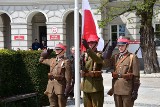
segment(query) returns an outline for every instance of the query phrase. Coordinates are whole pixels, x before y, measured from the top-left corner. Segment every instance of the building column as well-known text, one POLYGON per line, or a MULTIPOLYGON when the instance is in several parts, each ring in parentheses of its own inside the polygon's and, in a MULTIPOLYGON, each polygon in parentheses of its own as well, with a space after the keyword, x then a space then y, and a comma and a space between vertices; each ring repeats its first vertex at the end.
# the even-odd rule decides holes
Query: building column
POLYGON ((33 37, 32 36, 33 32, 33 28, 32 30, 33 26, 32 28, 32 23, 27 23, 27 49, 32 48, 33 39, 32 41, 33 37))
POLYGON ((4 31, 4 27, 1 23, 0 28, 0 49, 4 49, 4 32, 3 29, 4 31))
POLYGON ((27 29, 27 24, 25 23, 11 23, 11 48, 14 50, 18 50, 16 49, 20 48, 20 50, 27 50, 28 48, 28 44, 27 29))
POLYGON ((54 48, 54 46, 60 42, 66 44, 66 24, 61 22, 57 23, 48 22, 46 23, 47 29, 47 44, 48 48, 54 48))

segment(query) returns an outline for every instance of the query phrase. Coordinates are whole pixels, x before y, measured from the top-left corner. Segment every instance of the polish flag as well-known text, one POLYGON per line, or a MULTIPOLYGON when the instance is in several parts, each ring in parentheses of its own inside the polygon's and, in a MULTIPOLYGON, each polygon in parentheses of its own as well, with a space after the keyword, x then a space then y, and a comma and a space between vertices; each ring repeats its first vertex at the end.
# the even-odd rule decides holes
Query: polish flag
MULTIPOLYGON (((91 10, 91 8, 88 0, 82 0, 82 38, 88 40, 88 38, 93 37, 94 39, 98 39, 99 38, 97 49, 98 51, 102 51, 104 47, 104 41, 101 35, 100 34, 100 29, 99 29, 97 21, 94 16, 91 10)), ((81 48, 83 52, 84 51, 86 50, 84 46, 82 44, 81 48)))

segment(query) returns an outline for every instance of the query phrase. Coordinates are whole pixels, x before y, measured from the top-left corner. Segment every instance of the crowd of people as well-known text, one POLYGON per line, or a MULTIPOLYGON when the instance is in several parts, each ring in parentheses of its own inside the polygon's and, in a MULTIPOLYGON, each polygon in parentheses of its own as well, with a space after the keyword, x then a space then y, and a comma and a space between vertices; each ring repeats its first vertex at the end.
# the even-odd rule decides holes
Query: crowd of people
MULTIPOLYGON (((97 51, 97 47, 99 39, 93 37, 87 39, 89 40, 82 39, 82 43, 86 50, 81 56, 80 65, 81 65, 80 70, 81 78, 83 78, 83 81, 81 81, 81 91, 83 91, 83 97, 84 107, 103 107, 104 99, 104 90, 102 73, 102 69, 104 66, 111 67, 115 70, 112 73, 112 88, 108 91, 108 95, 113 96, 115 103, 115 107, 133 107, 134 103, 138 96, 138 91, 140 84, 140 70, 138 58, 135 54, 129 52, 128 50, 129 42, 129 38, 123 36, 118 38, 117 42, 113 42, 111 46, 108 46, 108 50, 103 52, 97 51), (119 53, 113 55, 112 53, 116 46, 118 47, 119 53)), ((71 54, 69 57, 65 57, 65 53, 67 48, 65 44, 60 43, 56 45, 54 50, 57 56, 56 58, 48 58, 51 52, 52 51, 43 51, 40 56, 39 62, 50 66, 50 71, 48 74, 48 83, 45 93, 48 97, 50 103, 50 107, 66 107, 67 97, 74 97, 74 83, 75 79, 74 74, 74 58, 75 60, 74 53, 74 47, 71 47, 71 54)))

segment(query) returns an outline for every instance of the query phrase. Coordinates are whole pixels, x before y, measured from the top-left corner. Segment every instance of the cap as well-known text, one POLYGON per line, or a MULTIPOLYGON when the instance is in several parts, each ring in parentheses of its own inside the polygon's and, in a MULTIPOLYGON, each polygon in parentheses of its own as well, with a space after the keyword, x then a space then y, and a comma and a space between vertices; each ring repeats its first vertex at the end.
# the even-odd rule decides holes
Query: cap
POLYGON ((66 46, 64 44, 60 43, 56 45, 55 48, 55 49, 59 50, 57 49, 66 50, 66 46))
POLYGON ((128 37, 120 36, 117 41, 117 45, 124 45, 129 44, 129 40, 130 40, 128 37))

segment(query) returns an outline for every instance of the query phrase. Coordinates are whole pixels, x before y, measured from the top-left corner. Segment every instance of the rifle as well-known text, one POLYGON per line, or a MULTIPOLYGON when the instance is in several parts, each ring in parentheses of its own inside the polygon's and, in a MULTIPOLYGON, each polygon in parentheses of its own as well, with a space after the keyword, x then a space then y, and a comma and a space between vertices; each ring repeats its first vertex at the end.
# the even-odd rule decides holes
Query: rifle
POLYGON ((139 48, 135 51, 135 55, 137 55, 138 52, 141 47, 140 45, 139 48))
POLYGON ((111 40, 109 40, 104 47, 102 51, 103 53, 105 51, 108 46, 108 45, 110 41, 111 40))
POLYGON ((85 64, 84 60, 85 56, 85 53, 83 53, 82 55, 81 53, 80 62, 81 66, 81 70, 84 70, 85 68, 85 64))

